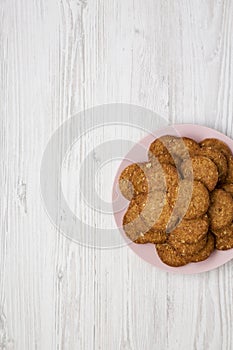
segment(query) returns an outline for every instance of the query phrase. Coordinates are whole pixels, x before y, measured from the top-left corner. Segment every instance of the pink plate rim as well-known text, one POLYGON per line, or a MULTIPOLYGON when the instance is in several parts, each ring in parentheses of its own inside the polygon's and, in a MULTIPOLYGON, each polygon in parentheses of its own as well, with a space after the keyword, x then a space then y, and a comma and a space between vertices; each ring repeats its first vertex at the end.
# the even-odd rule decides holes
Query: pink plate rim
POLYGON ((116 224, 119 230, 119 234, 121 233, 130 249, 145 261, 156 267, 168 272, 183 274, 195 274, 210 271, 221 266, 233 258, 233 249, 225 251, 219 251, 215 250, 209 258, 202 262, 194 263, 190 263, 184 266, 176 268, 175 267, 171 267, 163 263, 158 256, 153 244, 136 244, 129 241, 121 227, 122 223, 122 219, 126 209, 128 202, 120 193, 118 186, 118 178, 123 169, 132 161, 147 161, 147 151, 148 147, 153 140, 165 134, 184 136, 192 138, 198 142, 206 138, 217 138, 227 144, 233 152, 233 140, 224 134, 214 129, 208 127, 195 124, 175 124, 156 130, 153 134, 149 134, 137 143, 133 147, 125 157, 121 163, 116 174, 114 181, 112 193, 113 211, 116 224), (120 200, 125 203, 124 209, 119 211, 117 209, 115 203, 116 196, 121 196, 120 200))

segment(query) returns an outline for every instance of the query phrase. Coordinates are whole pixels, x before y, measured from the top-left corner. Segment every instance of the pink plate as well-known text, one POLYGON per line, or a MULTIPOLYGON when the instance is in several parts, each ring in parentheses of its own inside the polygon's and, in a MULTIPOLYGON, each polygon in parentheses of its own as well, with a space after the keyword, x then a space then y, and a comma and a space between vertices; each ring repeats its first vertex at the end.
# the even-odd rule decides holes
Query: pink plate
POLYGON ((215 250, 207 260, 197 263, 190 263, 184 266, 176 268, 170 267, 162 262, 158 256, 154 244, 136 244, 130 241, 126 236, 122 228, 122 220, 129 202, 121 195, 118 185, 118 179, 123 169, 130 164, 135 162, 146 161, 147 159, 147 151, 151 142, 160 136, 169 134, 172 135, 184 136, 192 138, 198 142, 206 138, 216 138, 221 140, 227 144, 233 152, 233 140, 221 133, 213 129, 202 126, 189 124, 181 124, 170 126, 156 131, 152 134, 148 135, 132 148, 120 165, 116 175, 113 187, 112 200, 113 198, 113 210, 116 223, 128 246, 139 256, 144 260, 157 267, 166 271, 185 274, 190 274, 199 273, 212 270, 224 264, 233 258, 233 249, 225 251, 219 251, 215 250))

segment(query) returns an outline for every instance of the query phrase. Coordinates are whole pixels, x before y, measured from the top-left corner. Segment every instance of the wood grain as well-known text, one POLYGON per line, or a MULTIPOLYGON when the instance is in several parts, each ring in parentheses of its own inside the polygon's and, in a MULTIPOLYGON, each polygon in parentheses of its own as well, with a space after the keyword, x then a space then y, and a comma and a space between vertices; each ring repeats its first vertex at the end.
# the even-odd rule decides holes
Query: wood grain
MULTIPOLYGON (((156 111, 172 123, 197 123, 215 128, 232 137, 233 83, 233 3, 229 1, 206 0, 202 1, 138 0, 58 0, 3 0, 0 4, 0 95, 1 123, 0 136, 2 164, 0 174, 1 197, 0 292, 0 349, 30 350, 35 349, 83 349, 159 350, 194 349, 229 350, 233 348, 232 324, 233 320, 233 266, 231 262, 214 271, 198 275, 188 276, 168 274, 144 263, 127 248, 107 250, 87 249, 62 236, 47 217, 41 198, 39 177, 41 159, 47 143, 54 131, 73 114, 92 106, 113 102, 132 103, 156 111)), ((66 194, 72 196, 76 183, 67 178, 66 194)), ((91 138, 83 140, 83 150, 92 143, 91 138)), ((103 142, 105 138, 104 129, 99 133, 99 140, 103 142)), ((101 219, 97 215, 90 220, 97 222, 101 219)), ((135 131, 131 130, 129 136, 135 139, 135 131)), ((106 192, 103 179, 101 192, 106 192)), ((113 138, 117 130, 112 129, 113 138)))

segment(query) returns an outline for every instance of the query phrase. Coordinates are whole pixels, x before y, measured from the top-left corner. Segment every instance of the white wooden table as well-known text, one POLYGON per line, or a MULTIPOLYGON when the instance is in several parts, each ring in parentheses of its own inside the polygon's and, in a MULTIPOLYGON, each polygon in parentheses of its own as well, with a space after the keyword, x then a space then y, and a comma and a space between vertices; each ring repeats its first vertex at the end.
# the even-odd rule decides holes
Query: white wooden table
MULTIPOLYGON (((0 49, 1 68, 0 72, 1 146, 1 185, 0 297, 0 349, 34 350, 77 349, 86 350, 95 349, 148 350, 233 349, 233 261, 209 273, 190 276, 168 274, 153 267, 141 260, 128 248, 104 250, 86 248, 61 235, 46 214, 40 195, 40 164, 46 145, 55 130, 72 115, 87 108, 112 102, 130 103, 148 108, 166 117, 170 123, 196 123, 212 127, 233 137, 233 1, 210 0, 35 0, 2 0, 0 4, 0 49)), ((67 176, 66 191, 74 194, 77 190, 67 176)), ((99 137, 103 142, 105 137, 100 131, 99 137)), ((83 139, 83 147, 90 142, 83 139)))

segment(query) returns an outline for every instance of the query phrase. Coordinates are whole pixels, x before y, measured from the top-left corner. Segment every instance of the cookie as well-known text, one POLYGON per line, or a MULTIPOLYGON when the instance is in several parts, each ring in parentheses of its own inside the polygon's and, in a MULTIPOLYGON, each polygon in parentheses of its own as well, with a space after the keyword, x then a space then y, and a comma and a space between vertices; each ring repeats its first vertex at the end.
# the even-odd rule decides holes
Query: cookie
MULTIPOLYGON (((142 206, 138 205, 136 200, 132 199, 126 212, 123 219, 123 228, 127 236, 133 241, 137 240, 140 236, 148 231, 148 227, 147 226, 143 220, 140 214, 142 210, 142 206)), ((143 201, 138 199, 138 202, 140 203, 143 201)))
POLYGON ((178 194, 179 182, 179 176, 177 171, 175 167, 170 164, 162 164, 162 166, 164 173, 166 185, 166 189, 167 197, 168 201, 172 208, 173 207, 174 207, 178 194))
POLYGON ((151 162, 146 162, 144 163, 136 163, 131 165, 124 169, 120 176, 119 182, 119 186, 122 194, 130 201, 133 197, 133 196, 137 195, 141 193, 147 193, 151 191, 159 190, 162 191, 166 191, 166 175, 164 169, 159 165, 153 167, 151 162))
POLYGON ((232 249, 233 247, 233 236, 228 237, 226 236, 224 237, 216 237, 216 240, 215 245, 216 249, 221 250, 225 250, 232 249))
POLYGON ((218 172, 217 167, 214 163, 213 161, 206 157, 196 155, 198 156, 195 156, 190 159, 184 161, 181 165, 181 170, 182 174, 185 179, 189 178, 190 180, 193 178, 196 180, 200 181, 207 187, 209 191, 212 191, 215 187, 218 181, 218 172))
POLYGON ((157 252, 159 257, 162 261, 164 263, 167 265, 174 267, 177 267, 182 266, 187 264, 185 257, 180 256, 176 250, 168 244, 166 243, 164 244, 157 244, 156 247, 157 252))
POLYGON ((133 242, 140 244, 151 243, 155 244, 160 243, 165 243, 167 239, 167 235, 165 231, 161 231, 157 230, 158 231, 152 230, 150 230, 145 233, 140 233, 139 237, 133 242))
MULTIPOLYGON (((191 157, 195 155, 199 152, 200 148, 199 144, 195 141, 192 139, 186 137, 182 137, 182 140, 185 146, 187 151, 188 151, 188 155, 191 157)), ((187 154, 186 150, 185 152, 180 151, 180 153, 178 155, 180 158, 185 159, 187 154)))
POLYGON ((177 217, 186 219, 190 220, 192 219, 196 219, 203 216, 207 212, 209 205, 209 193, 207 189, 200 181, 196 181, 182 180, 179 184, 179 192, 177 201, 176 205, 174 209, 174 213, 177 217))
POLYGON ((181 160, 189 158, 190 156, 196 154, 200 147, 199 147, 198 143, 191 139, 186 137, 182 138, 170 135, 166 135, 161 137, 153 142, 150 147, 149 152, 149 158, 153 159, 153 156, 157 157, 160 161, 165 163, 169 163, 173 165, 177 164, 181 160))
POLYGON ((157 231, 149 230, 147 226, 141 216, 141 212, 142 212, 144 207, 147 200, 147 195, 141 194, 132 199, 126 212, 123 219, 123 227, 125 232, 129 239, 137 243, 143 244, 146 243, 164 243, 167 238, 166 231, 157 231))
POLYGON ((233 200, 230 194, 221 189, 216 189, 211 193, 210 200, 210 206, 208 211, 208 215, 210 220, 210 226, 213 230, 217 230, 220 229, 225 226, 229 225, 233 219, 233 200))
POLYGON ((225 181, 227 183, 233 183, 233 157, 231 156, 229 157, 228 158, 228 171, 225 181))
POLYGON ((132 177, 134 172, 137 167, 137 164, 132 164, 128 166, 122 171, 122 172, 119 179, 119 187, 122 194, 126 199, 131 200, 133 197, 134 193, 134 189, 131 180, 132 182, 132 177))
POLYGON ((232 236, 233 238, 233 223, 228 224, 230 225, 225 226, 220 229, 216 230, 212 230, 215 236, 219 238, 230 237, 232 236))
POLYGON ((215 245, 215 241, 214 237, 210 232, 208 235, 207 242, 203 249, 202 249, 198 252, 194 254, 190 257, 189 261, 195 263, 193 262, 198 262, 206 260, 211 254, 214 250, 215 245))
POLYGON ((147 199, 143 205, 143 209, 141 213, 142 218, 149 229, 153 229, 151 230, 156 231, 158 230, 161 231, 166 231, 167 226, 171 215, 172 214, 172 210, 169 204, 165 193, 161 192, 151 192, 153 193, 149 193, 147 199))
POLYGON ((213 138, 209 138, 200 142, 200 146, 203 147, 210 147, 216 149, 220 151, 224 154, 227 159, 228 160, 232 155, 232 153, 230 149, 223 141, 213 138))
POLYGON ((175 237, 170 235, 168 239, 168 243, 182 256, 190 256, 198 252, 205 247, 207 240, 206 236, 199 241, 195 243, 191 244, 183 243, 177 240, 176 239, 175 237))
POLYGON ((160 161, 158 162, 175 165, 175 161, 173 157, 170 153, 166 145, 166 140, 168 140, 168 137, 160 137, 151 143, 148 153, 148 156, 150 161, 154 161, 154 159, 158 159, 160 161))
POLYGON ((134 190, 134 196, 136 193, 136 195, 140 193, 147 193, 148 191, 148 173, 146 176, 146 163, 138 163, 137 166, 134 171, 131 179, 134 190))
POLYGON ((209 225, 209 223, 207 215, 203 215, 205 216, 196 219, 190 220, 183 219, 175 229, 170 233, 170 237, 172 240, 176 240, 182 242, 180 243, 192 244, 196 243, 204 238, 208 231, 209 225))
POLYGON ((223 189, 230 194, 231 194, 232 198, 233 196, 233 183, 228 183, 230 184, 224 184, 221 188, 223 189))
POLYGON ((223 182, 225 179, 227 175, 228 171, 228 165, 227 160, 225 156, 222 152, 217 149, 216 149, 209 147, 202 147, 198 153, 198 155, 200 155, 205 156, 213 161, 217 167, 219 179, 220 182, 223 182))

